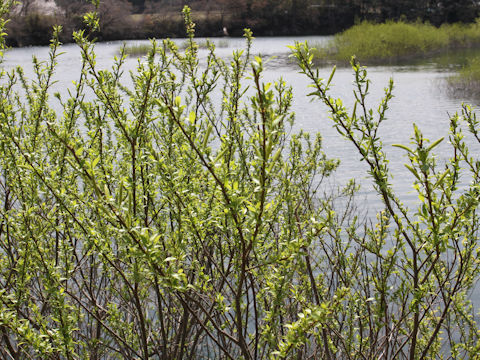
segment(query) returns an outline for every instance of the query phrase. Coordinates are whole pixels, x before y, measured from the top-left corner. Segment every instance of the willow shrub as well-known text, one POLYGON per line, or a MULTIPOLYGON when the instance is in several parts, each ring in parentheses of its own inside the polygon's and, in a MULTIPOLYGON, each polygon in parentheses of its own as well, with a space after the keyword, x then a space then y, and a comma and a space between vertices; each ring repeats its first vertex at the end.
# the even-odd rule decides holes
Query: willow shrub
MULTIPOLYGON (((429 142, 415 124, 410 146, 394 145, 405 151, 408 161, 405 167, 414 177, 413 188, 418 195, 418 207, 412 211, 403 204, 390 183, 391 173, 381 140, 378 136, 378 129, 385 120, 389 101, 392 97, 393 81, 386 87, 384 97, 376 110, 367 108, 366 100, 370 83, 365 69, 353 58, 351 64, 355 74, 354 87, 355 102, 351 112, 344 106, 341 99, 330 97, 329 88, 333 73, 328 81, 320 78, 313 65, 312 50, 305 44, 297 44, 292 51, 303 73, 311 80, 312 97, 324 103, 330 113, 335 128, 341 135, 355 146, 362 160, 366 162, 374 187, 384 205, 384 210, 378 213, 376 223, 361 232, 350 231, 348 236, 353 237, 368 259, 360 265, 360 276, 356 274, 359 283, 351 288, 345 307, 353 312, 350 318, 342 314, 330 328, 335 329, 333 338, 345 345, 342 357, 348 358, 425 359, 441 358, 468 359, 478 358, 480 351, 479 332, 475 314, 468 299, 479 274, 479 220, 477 210, 480 199, 480 162, 469 151, 461 125, 465 121, 476 144, 480 143, 479 124, 471 108, 465 105, 461 114, 451 117, 449 135, 450 157, 446 163, 437 164, 435 149, 444 139, 429 142), (466 178, 471 180, 469 184, 461 183, 466 178)), ((478 288, 473 296, 478 297, 478 288)))
POLYGON ((380 24, 364 21, 338 34, 324 46, 320 44, 315 54, 321 61, 332 60, 347 64, 352 56, 356 56, 360 61, 372 64, 385 64, 429 56, 433 54, 444 53, 460 48, 478 47, 480 43, 480 27, 478 22, 473 24, 445 24, 438 28, 427 23, 407 23, 403 21, 389 21, 380 24))
MULTIPOLYGON (((366 80, 363 70, 355 65, 359 115, 348 116, 340 101, 329 100, 324 84, 312 69, 309 53, 299 45, 295 51, 304 72, 314 80, 315 92, 331 109, 337 128, 353 141, 370 167, 372 176, 386 207, 372 226, 356 218, 352 204, 354 182, 335 195, 322 193, 322 181, 334 171, 339 162, 327 158, 321 149, 321 136, 300 132, 292 135, 292 91, 281 79, 274 83, 262 82, 263 59, 250 57, 251 32, 246 31, 246 50, 235 52, 228 61, 216 57, 213 45, 201 66, 188 9, 184 12, 190 45, 181 53, 172 41, 152 42, 152 50, 131 75, 133 86, 123 86, 122 65, 126 56, 124 52, 109 70, 97 68, 93 43, 83 31, 74 35, 82 55, 82 70, 69 94, 51 94, 52 79, 60 52, 57 28, 46 63, 35 61, 36 78, 28 81, 20 68, 11 72, 1 71, 0 102, 0 212, 0 356, 6 359, 272 359, 432 358, 443 352, 472 357, 478 349, 475 321, 466 296, 478 275, 477 244, 478 162, 470 157, 459 129, 457 116, 451 120, 454 156, 441 172, 435 164, 430 147, 418 130, 408 154, 423 206, 411 217, 388 185, 388 166, 375 131, 380 122, 364 106, 366 80), (459 194, 455 186, 466 166, 474 176, 472 187, 459 194), (64 110, 56 113, 50 106, 56 100, 64 110), (342 201, 336 211, 337 194, 342 201)), ((389 89, 379 111, 382 121, 391 94, 389 89)), ((85 19, 95 28, 96 14, 88 14, 85 19)), ((477 124, 469 111, 465 113, 474 130, 477 124)), ((2 1, 3 14, 9 9, 2 1)))

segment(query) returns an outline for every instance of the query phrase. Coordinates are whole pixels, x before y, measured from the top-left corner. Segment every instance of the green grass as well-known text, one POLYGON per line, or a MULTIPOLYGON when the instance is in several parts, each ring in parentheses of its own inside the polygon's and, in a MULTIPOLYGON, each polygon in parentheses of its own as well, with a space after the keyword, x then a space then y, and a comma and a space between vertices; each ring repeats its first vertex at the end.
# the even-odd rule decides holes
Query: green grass
POLYGON ((459 96, 463 96, 480 97, 480 58, 471 58, 468 62, 457 74, 448 78, 449 91, 459 96))
MULTIPOLYGON (((127 56, 138 57, 145 56, 151 49, 151 44, 150 43, 146 44, 137 44, 129 45, 125 46, 125 52, 127 56)), ((198 41, 196 42, 199 48, 205 49, 208 48, 208 42, 214 43, 216 48, 225 48, 229 46, 229 43, 227 39, 221 39, 214 41, 208 39, 206 40, 198 41)), ((179 49, 185 49, 189 46, 189 42, 186 40, 179 44, 178 45, 179 49)), ((119 51, 120 53, 120 48, 119 51)))
POLYGON ((460 24, 447 24, 437 28, 429 24, 419 23, 406 23, 401 21, 397 22, 390 21, 382 24, 376 24, 368 22, 363 22, 337 35, 324 47, 317 47, 316 56, 320 61, 331 61, 347 63, 354 54, 362 63, 377 64, 385 64, 404 61, 420 57, 426 57, 456 48, 466 48, 480 45, 480 22, 468 25, 460 24))
MULTIPOLYGON (((209 42, 214 44, 216 48, 225 48, 229 46, 229 43, 227 39, 221 39, 216 41, 212 41, 211 39, 196 41, 196 43, 200 49, 206 49, 208 48, 208 44, 209 42)), ((189 46, 189 42, 190 41, 186 40, 181 43, 177 46, 181 49, 185 49, 189 46)))
POLYGON ((149 43, 147 44, 137 44, 129 45, 125 46, 125 53, 127 56, 138 57, 145 56, 152 48, 151 44, 149 43))
POLYGON ((476 58, 478 59, 473 59, 461 70, 460 71, 458 75, 460 78, 467 79, 475 80, 480 82, 480 59, 476 58))

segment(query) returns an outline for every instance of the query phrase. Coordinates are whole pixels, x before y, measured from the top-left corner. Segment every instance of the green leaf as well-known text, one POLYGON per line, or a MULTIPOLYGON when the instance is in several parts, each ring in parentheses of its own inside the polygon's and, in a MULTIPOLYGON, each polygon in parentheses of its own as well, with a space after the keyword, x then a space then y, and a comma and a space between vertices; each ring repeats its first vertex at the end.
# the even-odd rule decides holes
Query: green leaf
POLYGON ((444 137, 441 138, 437 140, 427 148, 427 152, 429 152, 434 148, 440 144, 444 139, 444 137))
POLYGON ((410 153, 413 154, 414 154, 414 151, 406 146, 401 144, 392 144, 393 147, 401 148, 401 149, 405 150, 410 153))
POLYGON ((193 125, 195 124, 196 118, 195 112, 191 111, 189 114, 188 119, 190 124, 193 125))
POLYGON ((91 165, 91 168, 94 169, 99 162, 101 158, 100 155, 94 159, 91 165))

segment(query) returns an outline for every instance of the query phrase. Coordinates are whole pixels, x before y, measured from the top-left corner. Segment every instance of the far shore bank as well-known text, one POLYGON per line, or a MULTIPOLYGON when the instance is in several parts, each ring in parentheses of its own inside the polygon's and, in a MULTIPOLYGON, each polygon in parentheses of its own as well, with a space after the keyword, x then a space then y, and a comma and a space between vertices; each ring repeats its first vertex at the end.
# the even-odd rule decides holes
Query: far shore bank
MULTIPOLYGON (((195 36, 212 38, 225 37, 242 37, 245 28, 251 29, 255 36, 293 36, 332 35, 344 30, 353 24, 354 19, 347 16, 341 21, 332 21, 330 15, 320 16, 315 20, 291 19, 281 17, 275 18, 259 18, 245 19, 243 15, 234 13, 224 13, 217 11, 193 11, 192 15, 195 22, 195 36)), ((167 11, 162 13, 146 14, 133 14, 127 15, 113 14, 110 18, 106 19, 100 15, 100 31, 94 34, 97 41, 136 40, 154 38, 158 39, 167 38, 186 38, 185 26, 181 11, 167 11)), ((52 14, 31 13, 23 17, 13 17, 7 25, 7 45, 11 47, 19 47, 40 45, 49 45, 54 25, 61 25, 63 29, 60 39, 63 43, 73 42, 72 32, 83 28, 82 19, 78 16, 72 19, 67 19, 63 16, 52 14)))
POLYGON ((101 0, 96 9, 88 0, 23 0, 10 14, 6 29, 8 46, 15 47, 34 45, 49 45, 54 25, 61 25, 63 29, 59 39, 64 43, 73 42, 72 33, 84 28, 84 15, 96 11, 99 18, 99 30, 93 35, 97 41, 132 40, 155 38, 182 38, 186 36, 184 20, 181 13, 184 5, 190 6, 195 27, 196 36, 209 38, 226 36, 241 37, 246 27, 256 36, 288 36, 333 35, 366 21, 379 24, 391 21, 417 22, 431 24, 435 27, 455 23, 472 24, 480 14, 480 3, 463 0, 453 2, 446 7, 444 1, 436 0, 421 0, 410 3, 400 4, 383 0, 373 3, 369 0, 349 0, 340 2, 335 0, 278 0, 274 1, 258 0, 197 0, 193 1, 179 0, 162 1, 158 0, 101 0), (42 2, 50 5, 49 11, 33 5, 42 2))

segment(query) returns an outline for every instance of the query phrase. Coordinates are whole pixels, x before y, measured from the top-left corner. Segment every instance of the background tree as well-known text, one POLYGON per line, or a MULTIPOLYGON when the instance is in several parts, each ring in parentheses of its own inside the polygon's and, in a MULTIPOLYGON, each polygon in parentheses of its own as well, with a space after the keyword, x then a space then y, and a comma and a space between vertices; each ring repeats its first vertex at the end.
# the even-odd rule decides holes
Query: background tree
POLYGON ((62 37, 69 37, 75 31, 80 29, 84 27, 83 19, 83 15, 87 12, 93 10, 93 6, 90 1, 86 0, 56 0, 57 5, 59 6, 63 13, 64 20, 63 18, 62 24, 64 28, 64 32, 62 37))
POLYGON ((98 13, 100 22, 100 31, 99 38, 113 40, 135 38, 135 23, 131 16, 133 13, 133 6, 128 0, 102 0, 98 9, 98 13))
POLYGON ((479 7, 479 2, 472 0, 462 0, 458 1, 448 0, 443 1, 439 1, 435 4, 433 4, 434 13, 438 18, 436 19, 438 24, 446 22, 449 23, 464 21, 462 22, 470 22, 475 20, 478 15, 479 7))

